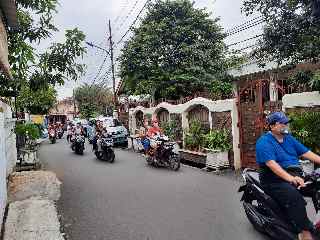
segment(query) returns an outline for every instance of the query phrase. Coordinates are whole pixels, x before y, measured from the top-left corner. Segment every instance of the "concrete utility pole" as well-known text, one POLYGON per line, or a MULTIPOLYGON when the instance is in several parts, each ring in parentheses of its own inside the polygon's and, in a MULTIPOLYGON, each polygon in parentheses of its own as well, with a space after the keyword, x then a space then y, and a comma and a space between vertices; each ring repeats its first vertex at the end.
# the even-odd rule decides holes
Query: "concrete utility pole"
POLYGON ((109 50, 110 54, 111 64, 112 74, 113 86, 114 104, 115 108, 117 108, 117 104, 116 87, 115 79, 114 62, 113 48, 112 33, 111 26, 111 22, 109 19, 109 36, 110 48, 110 52, 109 50))

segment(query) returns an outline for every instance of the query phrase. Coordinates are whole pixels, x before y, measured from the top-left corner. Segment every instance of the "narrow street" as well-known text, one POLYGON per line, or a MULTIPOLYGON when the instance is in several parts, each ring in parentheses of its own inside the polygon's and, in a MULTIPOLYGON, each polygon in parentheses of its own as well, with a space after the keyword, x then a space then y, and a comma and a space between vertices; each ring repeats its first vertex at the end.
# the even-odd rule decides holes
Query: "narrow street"
POLYGON ((179 172, 173 172, 166 169, 156 169, 146 166, 144 158, 138 154, 123 150, 116 150, 116 163, 110 164, 96 160, 88 145, 84 156, 78 156, 71 152, 64 138, 56 144, 52 145, 47 142, 43 142, 40 153, 41 160, 45 162, 46 168, 55 172, 63 183, 61 200, 58 207, 60 212, 63 216, 63 224, 70 240, 86 240, 90 239, 109 240, 141 240, 145 239, 154 240, 206 240, 210 239, 219 240, 249 240, 266 239, 253 230, 240 207, 239 196, 236 191, 240 183, 220 176, 183 166, 179 172))

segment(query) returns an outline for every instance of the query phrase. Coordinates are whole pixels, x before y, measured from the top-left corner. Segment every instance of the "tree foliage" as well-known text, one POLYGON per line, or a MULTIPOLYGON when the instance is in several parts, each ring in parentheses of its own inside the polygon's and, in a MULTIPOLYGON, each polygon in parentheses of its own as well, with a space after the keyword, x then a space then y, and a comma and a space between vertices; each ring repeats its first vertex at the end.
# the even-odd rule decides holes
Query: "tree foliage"
POLYGON ((0 95, 4 94, 8 90, 21 90, 27 83, 32 90, 37 90, 42 87, 48 87, 49 85, 62 84, 68 79, 76 79, 84 72, 84 65, 78 63, 77 59, 85 54, 85 48, 81 45, 86 36, 79 29, 66 30, 64 43, 54 43, 44 52, 40 53, 33 46, 50 37, 58 30, 53 23, 53 19, 58 4, 58 0, 16 0, 19 26, 19 31, 9 31, 8 35, 9 61, 14 81, 7 79, 4 75, 0 75, 0 84, 1 88, 0 95))
POLYGON ((74 94, 75 98, 78 103, 80 113, 82 117, 88 119, 96 116, 101 114, 105 114, 106 112, 106 108, 112 106, 113 102, 113 95, 110 89, 102 86, 99 84, 95 84, 91 85, 87 84, 85 84, 75 89, 75 90, 74 94))
POLYGON ((210 89, 213 81, 220 83, 223 79, 228 79, 226 72, 229 63, 225 56, 225 47, 223 40, 225 36, 222 31, 222 29, 218 24, 218 19, 211 19, 209 14, 203 9, 195 9, 194 4, 187 0, 158 0, 154 3, 150 3, 148 7, 148 11, 146 15, 143 19, 139 27, 135 28, 133 36, 125 45, 120 56, 120 76, 124 80, 125 90, 130 94, 150 94, 158 98, 163 97, 176 98, 193 94, 196 91, 201 91, 210 89))
POLYGON ((37 90, 32 90, 29 86, 25 85, 26 86, 23 86, 17 98, 17 104, 18 110, 22 111, 26 110, 32 114, 46 114, 48 113, 50 108, 53 107, 56 102, 57 94, 56 90, 51 86, 47 88, 41 88, 37 90))
POLYGON ((254 52, 254 56, 263 63, 270 61, 276 61, 279 63, 293 63, 295 64, 304 61, 319 61, 320 53, 320 23, 311 18, 312 12, 312 5, 310 0, 283 0, 279 1, 269 0, 244 0, 243 7, 243 11, 248 15, 258 11, 265 21, 264 35, 257 48, 254 52))

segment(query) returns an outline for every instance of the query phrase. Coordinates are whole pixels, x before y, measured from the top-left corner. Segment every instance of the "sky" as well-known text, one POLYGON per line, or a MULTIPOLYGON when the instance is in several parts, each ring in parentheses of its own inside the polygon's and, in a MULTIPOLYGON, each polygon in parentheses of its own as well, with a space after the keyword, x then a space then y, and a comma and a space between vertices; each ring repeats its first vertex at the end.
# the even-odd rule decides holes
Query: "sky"
MULTIPOLYGON (((92 0, 88 1, 84 0, 59 0, 58 12, 55 17, 55 23, 60 31, 51 38, 42 43, 38 47, 40 51, 46 48, 52 42, 60 42, 64 40, 64 31, 67 29, 72 29, 76 27, 83 31, 86 35, 86 41, 94 43, 104 48, 109 49, 108 39, 108 21, 111 20, 111 23, 114 42, 116 42, 122 37, 134 20, 142 8, 146 0, 92 0)), ((206 8, 213 18, 217 17, 221 18, 219 23, 226 31, 241 24, 254 19, 257 15, 246 17, 241 11, 242 0, 195 0, 195 7, 200 8, 206 8)), ((79 60, 87 65, 87 73, 77 81, 67 81, 64 86, 57 87, 59 100, 72 95, 72 89, 84 83, 91 84, 94 80, 99 68, 105 57, 104 51, 88 47, 87 52, 82 60, 79 60)), ((225 42, 227 45, 248 39, 261 33, 261 27, 260 25, 226 38, 225 42)), ((257 39, 253 39, 233 46, 234 49, 242 49, 254 44, 257 39)), ((110 69, 110 61, 108 57, 102 69, 102 75, 110 69)), ((103 80, 103 76, 98 76, 96 82, 108 81, 106 82, 111 88, 112 82, 110 78, 103 80)), ((119 56, 122 45, 121 44, 115 48, 115 57, 119 56)), ((125 39, 130 38, 130 34, 128 34, 125 39)), ((247 51, 251 48, 244 50, 242 51, 247 51)))

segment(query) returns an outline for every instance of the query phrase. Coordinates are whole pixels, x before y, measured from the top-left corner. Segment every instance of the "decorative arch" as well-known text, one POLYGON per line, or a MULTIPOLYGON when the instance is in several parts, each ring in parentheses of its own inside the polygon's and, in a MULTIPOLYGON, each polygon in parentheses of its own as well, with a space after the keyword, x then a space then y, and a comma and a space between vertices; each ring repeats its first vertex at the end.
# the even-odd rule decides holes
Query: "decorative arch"
POLYGON ((188 123, 189 127, 192 121, 199 121, 202 125, 205 130, 208 131, 210 130, 210 113, 209 108, 201 104, 197 104, 189 107, 186 112, 187 112, 188 123))
POLYGON ((168 110, 168 109, 161 107, 157 109, 156 108, 155 114, 158 120, 160 125, 163 125, 161 124, 166 123, 170 121, 170 114, 168 110))
POLYGON ((143 124, 144 114, 142 110, 139 110, 135 112, 134 117, 135 117, 136 129, 141 128, 139 127, 143 126, 143 124))

